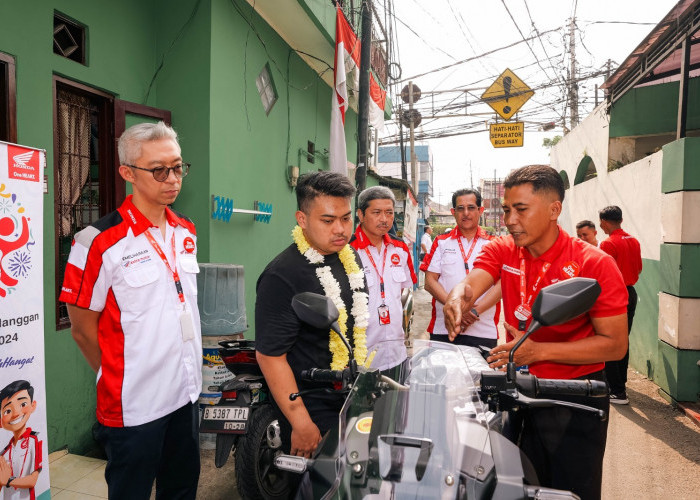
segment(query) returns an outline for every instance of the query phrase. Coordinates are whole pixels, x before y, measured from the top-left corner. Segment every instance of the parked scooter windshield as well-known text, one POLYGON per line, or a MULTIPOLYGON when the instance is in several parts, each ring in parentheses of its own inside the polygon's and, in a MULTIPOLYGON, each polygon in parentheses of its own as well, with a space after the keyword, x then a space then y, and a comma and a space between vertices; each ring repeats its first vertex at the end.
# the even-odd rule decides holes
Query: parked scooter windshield
POLYGON ((489 368, 477 349, 439 342, 418 340, 413 343, 412 354, 392 375, 393 381, 379 375, 374 366, 386 369, 387 353, 406 352, 402 341, 380 343, 369 353, 370 369, 362 369, 340 415, 339 430, 340 442, 337 449, 337 489, 332 496, 360 498, 457 498, 465 496, 475 483, 466 476, 479 480, 493 469, 488 442, 488 429, 495 415, 484 408, 477 392, 480 372, 489 368))

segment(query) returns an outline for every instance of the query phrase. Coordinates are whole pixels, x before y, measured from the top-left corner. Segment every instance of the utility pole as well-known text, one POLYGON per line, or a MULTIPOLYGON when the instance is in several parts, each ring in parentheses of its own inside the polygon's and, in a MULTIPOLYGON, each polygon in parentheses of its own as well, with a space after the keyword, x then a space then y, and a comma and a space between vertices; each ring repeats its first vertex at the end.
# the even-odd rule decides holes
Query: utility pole
POLYGON ((569 96, 571 116, 570 122, 572 130, 579 123, 578 108, 578 91, 576 67, 575 44, 575 17, 572 17, 570 23, 569 28, 570 42, 569 46, 571 66, 570 69, 569 96))
POLYGON ((409 101, 410 131, 410 148, 411 170, 411 181, 414 193, 418 194, 418 188, 417 169, 414 140, 414 132, 415 126, 414 121, 413 106, 414 100, 413 89, 414 89, 412 81, 409 81, 408 87, 409 101))
POLYGON ((473 175, 472 164, 471 159, 469 163, 470 179, 470 185, 472 189, 474 188, 473 175))
POLYGON ((368 126, 369 104, 369 79, 372 33, 371 35, 372 15, 369 0, 365 0, 362 4, 361 47, 360 72, 358 112, 358 137, 357 142, 358 146, 357 157, 356 177, 355 181, 358 193, 365 189, 366 183, 368 148, 368 126))
POLYGON ((399 138, 400 144, 401 172, 401 176, 402 180, 407 181, 407 170, 405 150, 404 142, 403 137, 403 110, 401 105, 399 105, 399 138))

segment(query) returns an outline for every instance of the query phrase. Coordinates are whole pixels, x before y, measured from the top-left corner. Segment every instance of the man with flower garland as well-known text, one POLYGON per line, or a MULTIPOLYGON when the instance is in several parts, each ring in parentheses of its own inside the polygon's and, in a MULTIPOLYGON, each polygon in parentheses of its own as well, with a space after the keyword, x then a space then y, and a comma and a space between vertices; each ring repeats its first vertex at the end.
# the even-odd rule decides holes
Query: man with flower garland
POLYGON ((298 207, 296 218, 298 224, 292 233, 294 242, 270 262, 258 279, 255 313, 257 358, 278 410, 283 450, 297 456, 310 457, 326 431, 338 423, 338 416, 344 400, 343 395, 319 391, 306 394, 290 402, 289 395, 300 391, 328 386, 301 380, 301 370, 313 368, 343 369, 349 363, 349 353, 335 332, 312 327, 298 319, 291 306, 292 296, 304 292, 323 294, 332 299, 340 313, 339 324, 348 341, 354 345, 355 358, 361 365, 366 359, 367 296, 364 278, 357 255, 348 244, 352 231, 351 201, 356 190, 345 175, 324 171, 306 174, 299 178, 296 190, 298 207))
POLYGON ((367 332, 367 344, 370 351, 382 341, 392 341, 379 346, 372 362, 373 367, 383 370, 389 370, 398 366, 407 358, 402 324, 403 308, 401 301, 402 290, 411 286, 417 282, 410 253, 405 243, 389 236, 388 232, 392 228, 394 217, 395 196, 389 188, 382 186, 374 186, 364 190, 359 194, 357 202, 357 213, 360 223, 350 244, 359 253, 363 266, 369 294, 369 313, 367 332))

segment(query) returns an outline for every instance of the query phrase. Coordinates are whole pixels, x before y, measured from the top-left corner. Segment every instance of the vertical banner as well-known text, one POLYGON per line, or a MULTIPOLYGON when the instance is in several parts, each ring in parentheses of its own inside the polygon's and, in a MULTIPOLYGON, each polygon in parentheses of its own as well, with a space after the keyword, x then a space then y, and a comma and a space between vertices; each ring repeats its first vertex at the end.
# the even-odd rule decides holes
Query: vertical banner
POLYGON ((43 178, 46 160, 46 151, 0 142, 0 411, 1 424, 0 435, 0 482, 2 499, 50 498, 49 482, 44 361, 43 246, 43 178), (9 487, 5 486, 12 476, 9 487))

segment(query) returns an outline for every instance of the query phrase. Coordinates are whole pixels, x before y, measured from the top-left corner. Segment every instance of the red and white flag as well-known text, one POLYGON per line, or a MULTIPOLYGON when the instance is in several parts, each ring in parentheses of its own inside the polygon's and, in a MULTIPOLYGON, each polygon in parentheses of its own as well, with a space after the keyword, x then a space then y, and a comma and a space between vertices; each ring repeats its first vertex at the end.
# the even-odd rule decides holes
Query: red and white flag
POLYGON ((382 89, 375 79, 372 73, 370 71, 370 91, 369 114, 369 123, 375 128, 379 130, 383 129, 384 125, 384 112, 386 97, 386 91, 382 89))
POLYGON ((357 93, 359 86, 360 42, 347 21, 340 8, 337 8, 336 23, 336 41, 334 67, 334 90, 332 98, 332 104, 329 155, 330 170, 347 175, 347 157, 344 126, 345 118, 345 113, 349 106, 347 86, 347 81, 349 76, 351 88, 357 93))

